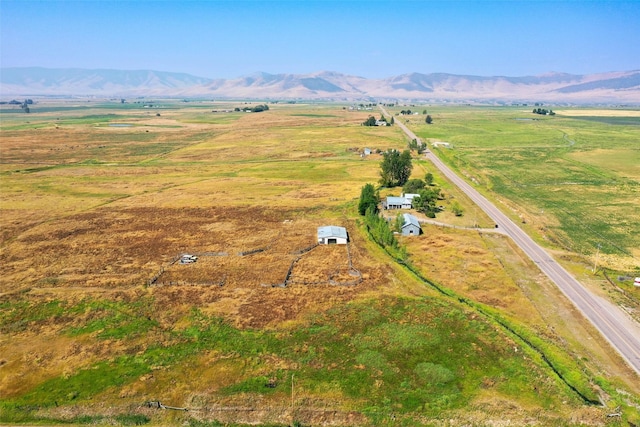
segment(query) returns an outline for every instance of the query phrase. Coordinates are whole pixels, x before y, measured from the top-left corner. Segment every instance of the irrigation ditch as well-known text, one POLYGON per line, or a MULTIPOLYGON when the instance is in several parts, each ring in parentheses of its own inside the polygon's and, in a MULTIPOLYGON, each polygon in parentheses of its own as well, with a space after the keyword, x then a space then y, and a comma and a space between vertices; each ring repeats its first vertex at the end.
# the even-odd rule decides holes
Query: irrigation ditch
POLYGON ((538 344, 534 343, 532 337, 528 337, 523 333, 517 330, 517 327, 496 313, 491 309, 477 302, 463 296, 459 295, 450 289, 430 280, 423 276, 421 272, 410 263, 396 257, 388 251, 386 247, 378 242, 370 232, 368 226, 364 226, 365 230, 370 240, 383 250, 386 254, 398 264, 412 274, 422 282, 438 292, 442 295, 458 302, 470 308, 488 320, 498 325, 506 332, 539 357, 557 376, 561 381, 585 403, 592 406, 604 406, 603 401, 588 396, 589 392, 580 390, 579 385, 572 384, 568 378, 564 375, 558 363, 553 361, 551 357, 538 344))

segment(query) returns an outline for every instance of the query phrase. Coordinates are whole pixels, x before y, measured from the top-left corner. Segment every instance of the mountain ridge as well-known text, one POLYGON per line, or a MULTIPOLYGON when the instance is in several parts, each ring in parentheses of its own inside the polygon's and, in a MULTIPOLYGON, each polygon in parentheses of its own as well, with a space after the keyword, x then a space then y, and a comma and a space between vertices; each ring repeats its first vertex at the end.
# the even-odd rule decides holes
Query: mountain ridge
POLYGON ((320 71, 303 74, 273 74, 262 72, 231 79, 212 79, 183 73, 149 70, 133 70, 25 67, 13 67, 0 69, 0 97, 23 96, 143 96, 240 98, 352 100, 365 99, 385 99, 439 101, 483 101, 522 102, 547 101, 578 103, 625 103, 640 104, 640 70, 625 71, 580 75, 557 72, 525 76, 484 76, 412 72, 384 78, 368 78, 331 71, 320 71))

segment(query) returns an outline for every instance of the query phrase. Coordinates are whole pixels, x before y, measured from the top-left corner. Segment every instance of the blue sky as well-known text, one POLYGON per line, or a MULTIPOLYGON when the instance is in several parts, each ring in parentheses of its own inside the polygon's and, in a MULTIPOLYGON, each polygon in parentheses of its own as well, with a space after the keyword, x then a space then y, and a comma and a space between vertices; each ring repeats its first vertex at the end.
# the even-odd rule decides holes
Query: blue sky
POLYGON ((514 76, 535 75, 553 71, 580 74, 640 69, 640 1, 376 1, 194 1, 102 1, 98 0, 68 1, 0 0, 0 67, 33 66, 68 68, 147 69, 181 72, 212 78, 233 78, 261 71, 271 73, 307 73, 326 70, 372 78, 378 78, 413 72, 427 73, 440 72, 489 76, 498 75, 514 76))

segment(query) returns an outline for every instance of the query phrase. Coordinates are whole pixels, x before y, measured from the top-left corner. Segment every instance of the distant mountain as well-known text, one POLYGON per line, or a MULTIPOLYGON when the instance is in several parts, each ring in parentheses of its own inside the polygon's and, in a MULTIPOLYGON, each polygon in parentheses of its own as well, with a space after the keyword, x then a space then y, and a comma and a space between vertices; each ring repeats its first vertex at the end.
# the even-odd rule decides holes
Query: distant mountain
POLYGON ((28 68, 4 68, 0 70, 0 94, 63 95, 104 95, 111 96, 115 95, 139 93, 160 94, 170 94, 186 88, 207 83, 211 80, 182 73, 161 72, 148 70, 120 70, 98 69, 93 70, 79 69, 51 69, 36 67, 28 68))
POLYGON ((5 68, 0 71, 0 98, 31 96, 146 96, 275 99, 316 99, 349 100, 373 99, 390 100, 397 99, 410 100, 472 102, 531 102, 612 103, 640 104, 640 70, 587 75, 575 75, 563 73, 552 73, 536 76, 513 77, 499 76, 488 77, 439 73, 426 74, 412 73, 381 79, 370 79, 328 71, 306 74, 276 74, 260 73, 233 79, 210 79, 186 74, 144 70, 130 71, 118 70, 48 69, 47 68, 5 68))

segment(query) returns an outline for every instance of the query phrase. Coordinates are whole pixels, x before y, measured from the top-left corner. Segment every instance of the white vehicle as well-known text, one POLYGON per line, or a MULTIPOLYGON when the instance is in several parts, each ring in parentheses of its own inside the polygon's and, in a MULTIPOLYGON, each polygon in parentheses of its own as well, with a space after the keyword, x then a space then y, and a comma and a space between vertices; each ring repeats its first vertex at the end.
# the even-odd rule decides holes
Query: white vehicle
POLYGON ((197 261, 198 257, 193 255, 188 254, 184 254, 181 256, 180 263, 181 264, 188 264, 193 263, 197 261))

